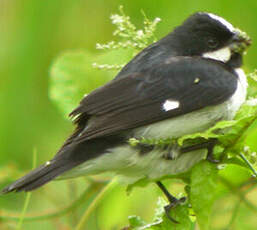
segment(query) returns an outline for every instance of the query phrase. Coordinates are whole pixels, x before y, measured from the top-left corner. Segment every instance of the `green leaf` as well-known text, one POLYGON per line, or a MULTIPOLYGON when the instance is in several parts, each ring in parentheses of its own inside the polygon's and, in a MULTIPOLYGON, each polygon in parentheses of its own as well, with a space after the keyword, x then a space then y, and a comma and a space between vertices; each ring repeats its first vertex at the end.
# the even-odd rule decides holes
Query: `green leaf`
POLYGON ((207 161, 203 161, 193 167, 191 174, 190 191, 189 195, 192 207, 196 215, 196 218, 201 230, 209 230, 209 221, 213 203, 216 197, 215 191, 217 188, 217 175, 218 171, 215 165, 207 161))
POLYGON ((63 113, 65 117, 77 106, 83 95, 89 93, 92 89, 96 87, 106 80, 99 75, 99 72, 92 68, 91 64, 93 57, 93 55, 86 51, 73 51, 65 53, 56 59, 52 66, 50 74, 50 87, 49 94, 50 98, 57 106, 63 113))
POLYGON ((226 147, 230 147, 230 148, 234 153, 238 153, 241 151, 245 144, 245 140, 249 134, 249 130, 254 121, 257 119, 257 106, 255 105, 250 105, 249 101, 247 101, 240 109, 237 113, 235 119, 236 121, 235 125, 230 128, 225 134, 225 135, 219 137, 219 141, 226 147))
POLYGON ((132 229, 135 228, 142 226, 144 226, 146 223, 140 218, 142 217, 136 216, 130 216, 128 218, 129 220, 129 224, 132 229))
POLYGON ((249 117, 256 116, 257 110, 257 106, 256 99, 250 99, 246 101, 241 107, 238 111, 235 117, 235 120, 238 120, 249 117))
POLYGON ((237 165, 243 167, 248 168, 248 166, 241 160, 237 157, 230 157, 232 158, 227 158, 222 161, 223 164, 237 165))
POLYGON ((132 230, 168 230, 172 229, 181 230, 191 230, 193 226, 194 225, 189 216, 188 205, 187 203, 182 204, 177 206, 171 210, 170 214, 172 218, 173 218, 180 223, 175 223, 173 222, 167 217, 165 211, 164 213, 164 208, 167 204, 167 203, 163 198, 159 198, 157 203, 157 207, 155 211, 155 214, 152 222, 147 224, 139 217, 137 216, 129 217, 129 222, 130 224, 129 229, 132 230))
POLYGON ((224 178, 229 181, 232 185, 236 186, 240 186, 243 182, 247 181, 251 176, 251 172, 247 169, 244 167, 238 165, 232 164, 228 165, 222 170, 219 170, 219 173, 217 174, 223 178, 224 178))
POLYGON ((225 129, 226 129, 235 125, 236 121, 221 121, 217 123, 215 125, 204 132, 200 132, 187 135, 185 135, 179 138, 178 141, 178 143, 181 147, 185 141, 191 139, 203 138, 204 139, 217 138, 221 135, 223 135, 223 133, 219 132, 220 130, 225 129))
MULTIPOLYGON (((224 165, 224 168, 218 171, 218 178, 219 182, 217 188, 215 192, 217 195, 216 199, 222 198, 223 197, 227 194, 232 192, 233 193, 234 193, 234 189, 238 191, 238 192, 241 190, 237 189, 245 182, 248 181, 251 176, 251 173, 249 169, 244 166, 243 167, 238 164, 236 164, 234 162, 224 165)), ((234 159, 234 160, 238 159, 239 160, 238 158, 231 158, 231 160, 234 159)))
POLYGON ((114 78, 118 71, 100 71, 92 66, 93 61, 108 63, 117 63, 117 59, 118 60, 123 63, 128 61, 131 56, 131 52, 123 50, 115 51, 109 51, 102 55, 94 55, 87 51, 77 50, 79 51, 71 51, 63 54, 55 60, 52 66, 50 73, 50 82, 49 97, 57 106, 67 119, 69 113, 77 106, 84 95, 89 93, 96 88, 104 84, 113 78, 114 78))
POLYGON ((218 139, 220 144, 225 148, 230 148, 230 152, 238 153, 242 149, 248 128, 250 127, 253 121, 257 119, 257 110, 256 99, 248 101, 243 105, 237 113, 234 120, 230 121, 221 121, 217 123, 212 127, 205 131, 187 135, 183 136, 178 139, 178 144, 181 145, 193 140, 198 141, 202 139, 208 140, 207 139, 215 138, 218 139))
MULTIPOLYGON (((163 221, 160 228, 158 229, 167 230, 173 229, 180 230, 191 230, 193 225, 193 223, 190 218, 189 215, 188 204, 182 204, 184 205, 179 205, 173 209, 171 210, 170 214, 172 218, 173 218, 180 223, 177 223, 179 224, 171 222, 171 221, 165 214, 163 217, 163 221)), ((153 228, 153 230, 157 229, 159 228, 153 228)))
POLYGON ((253 73, 249 74, 247 79, 248 83, 247 96, 250 97, 257 97, 257 71, 256 69, 253 73))

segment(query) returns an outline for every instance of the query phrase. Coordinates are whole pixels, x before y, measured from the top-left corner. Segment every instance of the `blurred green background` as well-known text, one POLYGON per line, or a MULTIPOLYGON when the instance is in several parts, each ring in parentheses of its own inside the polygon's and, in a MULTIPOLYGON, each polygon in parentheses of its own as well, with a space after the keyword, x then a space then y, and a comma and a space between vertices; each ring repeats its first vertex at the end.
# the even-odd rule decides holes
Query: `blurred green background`
MULTIPOLYGON (((57 107, 51 102, 48 96, 49 80, 49 72, 51 64, 56 57, 67 50, 85 49, 92 54, 98 54, 95 48, 96 42, 105 43, 113 39, 112 33, 114 28, 109 19, 110 15, 117 12, 119 5, 123 5, 125 13, 131 16, 133 22, 138 26, 142 21, 141 8, 150 19, 160 17, 163 21, 159 24, 156 34, 158 38, 164 36, 191 14, 197 11, 207 11, 215 13, 227 19, 234 25, 247 32, 253 40, 253 44, 245 58, 244 68, 247 72, 251 72, 256 68, 257 36, 257 0, 251 0, 223 0, 207 1, 203 0, 195 1, 183 0, 179 1, 165 0, 132 0, 128 1, 114 0, 36 0, 0 0, 0 153, 0 185, 6 184, 32 167, 33 149, 37 149, 37 165, 52 157, 72 129, 72 123, 64 119, 57 107)), ((90 218, 87 229, 120 229, 127 224, 127 216, 131 214, 139 214, 149 220, 152 214, 156 199, 160 193, 153 184, 143 189, 137 189, 128 197, 125 192, 125 186, 116 186, 111 194, 106 197, 90 218)), ((71 200, 75 199, 86 184, 83 179, 79 179, 74 182, 55 182, 33 193, 28 213, 40 214, 59 209, 69 204, 71 200)), ((71 215, 51 220, 24 222, 22 229, 73 229, 85 207, 81 207, 71 215)), ((25 194, 11 194, 0 198, 0 212, 18 213, 22 210, 25 194)), ((222 229, 229 220, 233 199, 222 205, 222 218, 218 219, 214 229, 222 229)), ((0 229, 15 229, 16 222, 3 220, 0 219, 0 229)), ((253 130, 251 137, 247 142, 253 149, 257 150, 257 131, 253 130)), ((253 229, 248 223, 254 220, 254 216, 243 223, 235 224, 235 229, 253 229)), ((101 85, 105 80, 98 79, 96 85, 101 85)), ((179 182, 173 191, 178 191, 180 186, 179 182)), ((92 79, 96 76, 86 76, 92 79)))

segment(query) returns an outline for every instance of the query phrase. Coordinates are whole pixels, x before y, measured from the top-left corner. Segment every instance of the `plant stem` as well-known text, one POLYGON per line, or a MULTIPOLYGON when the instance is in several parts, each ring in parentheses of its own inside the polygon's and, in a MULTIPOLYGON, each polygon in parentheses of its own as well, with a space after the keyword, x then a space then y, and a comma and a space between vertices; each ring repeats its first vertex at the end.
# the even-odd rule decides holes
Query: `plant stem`
POLYGON ((241 151, 239 154, 239 155, 245 163, 246 163, 253 173, 254 176, 257 177, 257 172, 249 161, 241 151))
MULTIPOLYGON (((16 230, 20 230, 22 226, 25 215, 26 214, 29 203, 30 202, 31 194, 29 191, 26 196, 25 201, 21 215, 19 219, 19 221, 17 225, 16 230)), ((34 149, 33 154, 33 159, 32 168, 33 170, 36 166, 37 158, 37 153, 36 149, 34 149)))
POLYGON ((75 228, 75 230, 81 230, 85 229, 84 226, 87 220, 93 211, 106 194, 112 190, 116 185, 118 180, 114 179, 102 189, 97 196, 92 202, 90 205, 85 211, 82 217, 79 222, 75 228))
POLYGON ((233 226, 234 222, 235 221, 238 214, 239 209, 241 202, 241 200, 239 200, 236 204, 233 211, 232 216, 226 228, 224 229, 228 229, 233 226))
POLYGON ((22 212, 19 218, 19 221, 17 225, 16 230, 20 230, 22 226, 25 216, 29 203, 31 196, 31 192, 28 192, 26 195, 25 201, 22 212))
MULTIPOLYGON (((69 205, 63 209, 59 211, 53 212, 49 214, 43 215, 32 216, 28 215, 23 218, 23 221, 39 221, 56 218, 66 214, 70 212, 78 207, 82 204, 85 199, 88 199, 95 194, 95 192, 102 188, 105 184, 103 183, 96 183, 92 184, 82 193, 78 199, 74 201, 69 205)), ((0 221, 9 220, 19 221, 20 217, 18 215, 16 216, 15 216, 7 214, 3 215, 0 215, 0 221)), ((46 212, 49 213, 49 211, 46 212)))
POLYGON ((245 196, 246 195, 236 188, 230 181, 229 181, 225 178, 221 176, 219 176, 219 180, 226 186, 236 195, 240 198, 240 201, 244 202, 245 205, 252 210, 252 211, 257 212, 257 207, 246 199, 245 196))

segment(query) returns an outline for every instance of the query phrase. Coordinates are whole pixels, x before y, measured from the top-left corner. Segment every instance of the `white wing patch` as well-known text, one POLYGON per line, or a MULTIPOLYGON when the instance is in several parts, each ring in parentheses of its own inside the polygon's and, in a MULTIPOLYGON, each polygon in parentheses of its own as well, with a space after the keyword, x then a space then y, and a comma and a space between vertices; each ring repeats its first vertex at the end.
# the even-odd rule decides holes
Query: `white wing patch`
POLYGON ((218 50, 210 52, 207 52, 202 55, 204 58, 208 58, 220 61, 225 63, 230 60, 231 56, 231 51, 229 47, 226 47, 222 48, 218 50))
POLYGON ((168 100, 166 100, 163 104, 163 109, 166 111, 172 110, 178 108, 180 104, 178 101, 168 100))
POLYGON ((223 25, 229 30, 230 30, 232 33, 235 29, 232 24, 227 21, 223 18, 214 14, 210 13, 208 13, 208 16, 217 21, 218 21, 223 25))

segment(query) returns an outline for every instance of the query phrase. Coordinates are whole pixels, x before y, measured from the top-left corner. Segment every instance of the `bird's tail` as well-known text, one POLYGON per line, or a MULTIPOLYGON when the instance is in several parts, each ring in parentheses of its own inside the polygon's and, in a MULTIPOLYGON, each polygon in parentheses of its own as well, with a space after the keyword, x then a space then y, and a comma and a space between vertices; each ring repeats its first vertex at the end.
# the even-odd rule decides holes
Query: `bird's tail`
POLYGON ((89 160, 97 157, 100 155, 105 153, 107 149, 120 143, 120 138, 106 137, 104 138, 91 140, 78 143, 76 142, 72 143, 68 142, 62 147, 53 159, 33 170, 26 175, 3 189, 0 194, 5 194, 14 191, 18 192, 21 191, 30 191, 40 187, 45 184, 62 174, 79 165, 89 160))
POLYGON ((5 194, 13 191, 17 192, 22 191, 30 191, 35 189, 47 183, 64 172, 76 166, 74 162, 72 165, 70 161, 66 165, 64 161, 58 161, 54 159, 51 161, 49 161, 28 173, 28 174, 19 179, 13 183, 4 188, 0 193, 5 194))
POLYGON ((5 194, 11 192, 30 191, 40 187, 49 182, 58 176, 65 172, 69 170, 90 158, 90 154, 81 154, 82 150, 84 153, 88 146, 91 146, 90 142, 88 143, 68 144, 63 146, 52 160, 46 162, 19 179, 6 187, 0 192, 0 194, 5 194))

